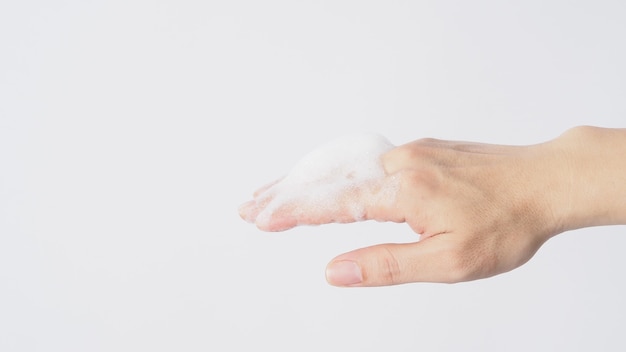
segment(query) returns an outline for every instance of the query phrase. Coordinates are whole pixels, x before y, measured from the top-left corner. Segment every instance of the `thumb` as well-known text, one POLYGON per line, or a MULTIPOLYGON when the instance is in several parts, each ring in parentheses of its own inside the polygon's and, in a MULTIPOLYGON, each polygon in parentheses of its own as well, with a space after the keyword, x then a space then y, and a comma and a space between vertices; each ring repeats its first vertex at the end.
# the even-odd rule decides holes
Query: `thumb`
POLYGON ((364 248, 343 254, 333 259, 326 268, 326 279, 331 285, 352 287, 379 286, 393 285, 414 282, 457 282, 471 279, 468 275, 468 271, 464 263, 468 263, 454 242, 454 238, 448 234, 442 234, 425 239, 419 242, 403 244, 383 244, 364 248))

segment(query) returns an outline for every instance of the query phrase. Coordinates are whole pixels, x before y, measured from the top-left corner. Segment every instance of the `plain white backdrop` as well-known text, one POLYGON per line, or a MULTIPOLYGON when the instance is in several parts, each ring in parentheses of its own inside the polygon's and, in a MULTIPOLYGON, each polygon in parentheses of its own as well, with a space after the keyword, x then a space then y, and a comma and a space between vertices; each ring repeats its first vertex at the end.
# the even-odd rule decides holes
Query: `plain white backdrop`
POLYGON ((340 289, 325 284, 324 267, 333 256, 363 246, 416 240, 407 225, 371 223, 298 228, 284 233, 263 233, 238 218, 237 208, 257 187, 282 175, 303 155, 323 142, 353 131, 378 132, 398 144, 425 137, 509 144, 531 144, 554 138, 568 128, 582 124, 615 127, 626 126, 626 3, 620 1, 313 1, 83 1, 3 1, 0 5, 0 351, 624 351, 626 344, 623 328, 626 323, 626 228, 618 227, 583 229, 552 238, 529 263, 512 272, 489 279, 453 285, 416 284, 366 289, 340 289))

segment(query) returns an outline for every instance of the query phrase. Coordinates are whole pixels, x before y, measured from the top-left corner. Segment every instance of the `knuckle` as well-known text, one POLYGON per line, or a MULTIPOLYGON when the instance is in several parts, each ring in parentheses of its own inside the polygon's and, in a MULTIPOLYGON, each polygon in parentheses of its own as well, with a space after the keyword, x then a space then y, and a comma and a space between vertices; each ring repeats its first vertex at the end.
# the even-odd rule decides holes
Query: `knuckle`
POLYGON ((424 138, 395 148, 383 155, 382 160, 383 165, 388 174, 392 174, 407 169, 417 169, 427 167, 431 167, 434 165, 440 165, 449 158, 449 152, 444 141, 430 138, 424 138))
POLYGON ((398 179, 400 180, 400 184, 407 189, 419 183, 419 179, 420 175, 416 172, 412 170, 403 170, 397 174, 398 179))
POLYGON ((382 158, 383 165, 389 173, 393 173, 397 172, 406 168, 412 164, 415 157, 415 151, 408 145, 402 145, 404 146, 399 146, 386 153, 382 158))
POLYGON ((568 136, 577 137, 581 137, 598 130, 598 128, 593 126, 581 125, 580 126, 576 126, 572 127, 564 132, 563 134, 568 136))
POLYGON ((415 189, 425 196, 441 189, 444 182, 444 175, 436 169, 431 169, 426 168, 418 170, 406 170, 398 174, 402 188, 406 190, 415 189))
POLYGON ((381 247, 381 251, 379 267, 381 271, 379 274, 383 282, 388 285, 393 285, 402 283, 401 276, 401 271, 399 262, 396 257, 390 249, 386 247, 381 247))

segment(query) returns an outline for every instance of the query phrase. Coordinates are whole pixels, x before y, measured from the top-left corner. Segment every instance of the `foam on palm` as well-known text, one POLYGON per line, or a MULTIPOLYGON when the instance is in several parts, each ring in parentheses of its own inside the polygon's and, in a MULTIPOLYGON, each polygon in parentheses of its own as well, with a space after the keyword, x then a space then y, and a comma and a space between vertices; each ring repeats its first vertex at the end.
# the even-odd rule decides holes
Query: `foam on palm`
POLYGON ((363 199, 364 190, 370 193, 386 176, 381 163, 381 155, 394 147, 385 137, 373 134, 354 134, 345 136, 322 145, 305 156, 294 166, 287 176, 257 196, 255 200, 260 208, 257 217, 249 220, 258 223, 268 223, 276 211, 287 209, 294 218, 302 218, 317 214, 336 214, 337 218, 331 221, 357 221, 363 219, 365 210, 363 199))

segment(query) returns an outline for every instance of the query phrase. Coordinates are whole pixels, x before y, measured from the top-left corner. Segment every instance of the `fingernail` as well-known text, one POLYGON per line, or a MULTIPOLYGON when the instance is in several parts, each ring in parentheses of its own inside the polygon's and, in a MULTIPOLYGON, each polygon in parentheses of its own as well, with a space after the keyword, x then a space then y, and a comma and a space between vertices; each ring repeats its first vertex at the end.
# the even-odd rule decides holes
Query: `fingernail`
POLYGON ((326 270, 326 278, 328 282, 332 285, 339 286, 346 286, 355 285, 361 283, 363 280, 361 269, 357 263, 352 261, 343 260, 331 263, 326 270))

